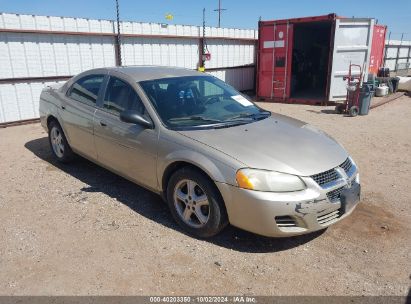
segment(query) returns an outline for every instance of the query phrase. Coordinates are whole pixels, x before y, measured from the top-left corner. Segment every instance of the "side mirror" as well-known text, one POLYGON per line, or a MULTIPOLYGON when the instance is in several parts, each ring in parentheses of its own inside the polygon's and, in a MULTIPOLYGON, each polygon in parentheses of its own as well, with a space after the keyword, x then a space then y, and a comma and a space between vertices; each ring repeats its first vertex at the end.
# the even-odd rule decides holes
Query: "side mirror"
POLYGON ((120 113, 120 120, 127 123, 131 123, 136 124, 148 129, 153 129, 153 123, 144 117, 139 113, 135 111, 131 111, 127 110, 120 113))

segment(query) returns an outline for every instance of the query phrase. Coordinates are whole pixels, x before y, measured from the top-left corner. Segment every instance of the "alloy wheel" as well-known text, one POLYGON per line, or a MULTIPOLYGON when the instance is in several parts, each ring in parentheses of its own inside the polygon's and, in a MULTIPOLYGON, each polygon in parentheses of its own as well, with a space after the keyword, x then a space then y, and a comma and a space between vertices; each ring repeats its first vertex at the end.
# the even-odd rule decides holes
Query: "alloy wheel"
POLYGON ((50 137, 53 150, 57 157, 62 158, 64 155, 64 147, 63 138, 62 134, 58 128, 54 127, 53 127, 50 133, 50 137))
POLYGON ((191 180, 187 179, 183 179, 177 183, 174 189, 174 205, 177 212, 180 218, 188 225, 194 228, 200 228, 206 225, 208 221, 210 213, 210 207, 209 203, 208 198, 204 190, 195 182, 191 180))

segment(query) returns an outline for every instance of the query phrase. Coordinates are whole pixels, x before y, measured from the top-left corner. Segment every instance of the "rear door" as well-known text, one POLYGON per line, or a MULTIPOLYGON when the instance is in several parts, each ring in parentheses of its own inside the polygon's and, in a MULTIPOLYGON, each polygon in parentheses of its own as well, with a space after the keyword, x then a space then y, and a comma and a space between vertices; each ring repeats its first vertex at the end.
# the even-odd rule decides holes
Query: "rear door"
POLYGON ((260 36, 258 69, 259 73, 258 77, 258 96, 266 98, 284 100, 289 97, 290 93, 291 63, 291 57, 293 30, 292 24, 287 23, 275 24, 273 25, 267 25, 261 24, 259 32, 260 36))
POLYGON ((335 25, 334 43, 332 57, 332 66, 330 78, 329 95, 329 100, 334 101, 345 100, 346 96, 346 84, 342 77, 348 75, 350 63, 362 66, 364 70, 364 79, 366 80, 368 76, 368 72, 373 34, 374 23, 374 19, 366 18, 337 18, 335 25))
POLYGON ((61 106, 60 112, 64 126, 64 130, 71 146, 74 150, 90 158, 95 159, 97 158, 96 149, 95 150, 93 131, 94 133, 93 120, 97 102, 102 91, 103 83, 106 76, 102 74, 93 74, 87 75, 76 80, 71 86, 64 97, 64 101, 61 106))

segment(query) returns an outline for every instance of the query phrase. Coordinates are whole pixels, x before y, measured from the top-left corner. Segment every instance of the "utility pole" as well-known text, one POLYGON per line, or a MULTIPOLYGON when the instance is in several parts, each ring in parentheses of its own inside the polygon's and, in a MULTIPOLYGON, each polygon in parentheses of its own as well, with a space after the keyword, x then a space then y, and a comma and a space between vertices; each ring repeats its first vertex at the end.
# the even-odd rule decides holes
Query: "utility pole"
POLYGON ((218 3, 218 9, 213 10, 218 12, 218 28, 222 27, 221 26, 221 12, 227 10, 222 8, 221 7, 221 0, 219 0, 218 3))
POLYGON ((121 44, 120 29, 120 25, 119 8, 119 4, 118 0, 114 0, 116 1, 116 7, 117 25, 116 46, 115 50, 116 54, 116 63, 119 67, 120 66, 122 65, 121 50, 121 44))
POLYGON ((199 50, 201 51, 199 55, 199 66, 198 70, 201 72, 204 72, 205 70, 204 65, 205 67, 205 60, 204 56, 205 50, 205 24, 206 26, 205 19, 205 8, 203 8, 202 33, 202 38, 201 36, 200 41, 199 50))

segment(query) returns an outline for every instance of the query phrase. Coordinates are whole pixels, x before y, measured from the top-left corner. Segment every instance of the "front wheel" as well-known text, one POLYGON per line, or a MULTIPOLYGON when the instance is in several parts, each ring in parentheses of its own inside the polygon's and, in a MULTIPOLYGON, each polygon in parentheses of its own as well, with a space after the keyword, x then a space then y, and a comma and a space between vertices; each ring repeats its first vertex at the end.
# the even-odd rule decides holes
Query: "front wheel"
POLYGON ((167 188, 167 200, 171 213, 178 224, 189 233, 195 236, 202 238, 211 237, 219 233, 228 223, 226 210, 221 196, 213 182, 204 174, 194 168, 186 167, 174 173, 170 179, 167 188))
POLYGON ((54 157, 59 161, 63 163, 66 163, 72 160, 74 155, 69 145, 62 129, 58 122, 54 120, 50 122, 48 129, 49 129, 49 143, 54 157))

